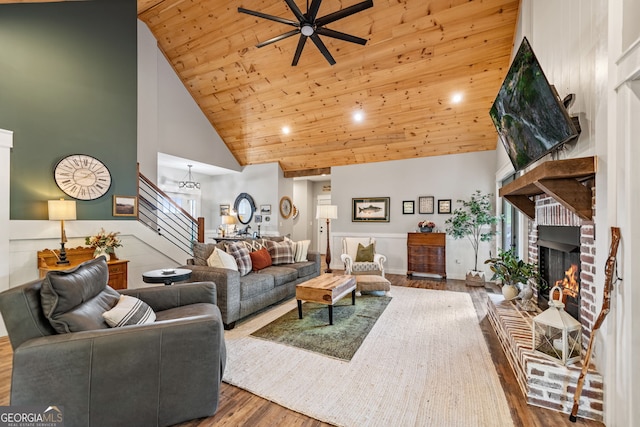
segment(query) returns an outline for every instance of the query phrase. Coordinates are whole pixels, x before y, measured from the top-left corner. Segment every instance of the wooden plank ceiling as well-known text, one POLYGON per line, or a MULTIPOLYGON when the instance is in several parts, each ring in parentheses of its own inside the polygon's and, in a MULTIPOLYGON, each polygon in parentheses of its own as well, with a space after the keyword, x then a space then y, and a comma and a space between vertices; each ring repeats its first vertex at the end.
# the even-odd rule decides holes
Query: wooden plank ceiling
MULTIPOLYGON (((520 0, 373 0, 373 7, 330 24, 328 28, 367 39, 365 46, 320 36, 337 63, 331 67, 313 43, 307 42, 297 67, 290 66, 298 41, 297 35, 260 48, 256 44, 291 30, 291 26, 239 13, 240 7, 293 20, 297 20, 283 0, 138 0, 138 16, 150 28, 162 50, 191 94, 241 165, 278 162, 288 177, 333 166, 491 150, 496 148, 497 134, 488 113, 509 66, 520 0), (351 115, 359 110, 365 115, 361 123, 354 122, 351 115), (462 95, 462 101, 456 104, 451 99, 456 92, 462 95), (285 126, 291 130, 289 134, 282 133, 285 126)), ((362 0, 322 0, 318 16, 323 16, 355 4, 362 0)), ((295 0, 302 12, 308 7, 305 0, 295 0)))

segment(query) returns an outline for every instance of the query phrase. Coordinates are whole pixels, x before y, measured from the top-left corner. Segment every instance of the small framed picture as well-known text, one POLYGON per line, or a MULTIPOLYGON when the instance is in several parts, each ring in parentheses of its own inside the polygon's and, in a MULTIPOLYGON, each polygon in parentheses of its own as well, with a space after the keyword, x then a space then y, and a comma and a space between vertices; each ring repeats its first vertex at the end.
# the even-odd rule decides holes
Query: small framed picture
POLYGON ((438 214, 451 214, 451 199, 439 199, 438 202, 438 214))
POLYGON ((403 208, 403 214, 414 214, 415 212, 415 202, 413 201, 403 201, 402 210, 403 208))
POLYGON ((229 215, 230 211, 230 205, 226 204, 222 205, 221 203, 220 208, 220 216, 225 216, 229 215))
POLYGON ((260 205, 260 214, 263 215, 271 215, 271 205, 269 204, 262 204, 264 205, 260 205))
POLYGON ((113 195, 113 216, 137 216, 137 196, 123 196, 113 195))
POLYGON ((255 224, 256 223, 261 223, 263 219, 262 216, 263 215, 257 214, 254 217, 255 224))
POLYGON ((434 212, 434 197, 432 196, 423 196, 419 197, 419 213, 422 214, 433 214, 434 212))

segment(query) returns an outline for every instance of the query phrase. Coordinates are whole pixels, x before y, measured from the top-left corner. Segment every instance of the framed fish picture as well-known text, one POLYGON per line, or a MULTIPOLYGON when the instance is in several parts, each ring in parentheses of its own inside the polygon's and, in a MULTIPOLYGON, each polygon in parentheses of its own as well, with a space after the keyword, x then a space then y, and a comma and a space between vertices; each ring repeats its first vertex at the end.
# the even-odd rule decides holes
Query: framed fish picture
POLYGON ((376 198, 352 198, 352 222, 390 222, 390 208, 389 210, 390 201, 390 197, 380 197, 376 198))

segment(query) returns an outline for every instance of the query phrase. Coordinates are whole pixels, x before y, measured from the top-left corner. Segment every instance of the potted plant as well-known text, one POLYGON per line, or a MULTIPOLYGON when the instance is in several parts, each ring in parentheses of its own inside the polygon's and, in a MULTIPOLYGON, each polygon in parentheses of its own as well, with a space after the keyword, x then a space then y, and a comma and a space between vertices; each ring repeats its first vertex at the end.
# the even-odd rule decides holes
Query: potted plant
MULTIPOLYGON (((513 249, 507 251, 499 251, 498 256, 486 260, 484 264, 490 264, 490 268, 493 274, 490 280, 499 280, 502 285, 502 292, 506 300, 511 300, 519 296, 520 290, 517 284, 522 283, 530 290, 531 281, 537 283, 539 275, 537 264, 525 262, 517 257, 513 249)), ((532 291, 526 293, 532 296, 532 291)))
POLYGON ((452 235, 455 239, 468 238, 474 250, 474 269, 467 273, 466 281, 467 285, 474 286, 484 286, 485 279, 484 272, 478 270, 478 252, 480 243, 490 241, 496 233, 494 225, 500 221, 501 217, 493 214, 493 207, 491 201, 491 194, 483 194, 477 189, 471 196, 469 200, 457 200, 462 206, 455 209, 451 217, 444 222, 450 226, 445 230, 448 234, 452 235))

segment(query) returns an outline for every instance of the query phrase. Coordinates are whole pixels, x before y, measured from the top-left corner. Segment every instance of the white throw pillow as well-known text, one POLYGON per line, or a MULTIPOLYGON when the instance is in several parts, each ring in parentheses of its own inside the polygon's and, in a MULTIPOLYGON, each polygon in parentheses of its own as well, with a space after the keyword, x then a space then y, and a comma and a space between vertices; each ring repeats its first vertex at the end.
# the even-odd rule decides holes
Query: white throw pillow
POLYGON ((310 245, 311 240, 303 240, 295 243, 294 262, 302 262, 307 261, 308 249, 310 245))
POLYGON ((238 266, 234 257, 226 252, 216 247, 207 260, 208 266, 222 268, 231 269, 238 272, 238 266))
POLYGON ((112 309, 105 312, 102 315, 105 320, 110 327, 120 327, 130 325, 137 325, 155 322, 156 318, 155 312, 143 301, 134 297, 126 295, 121 295, 119 301, 112 309))

